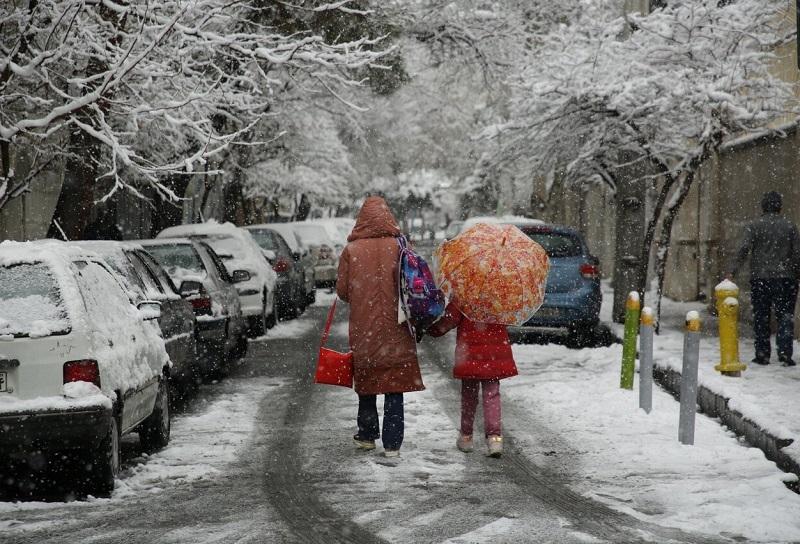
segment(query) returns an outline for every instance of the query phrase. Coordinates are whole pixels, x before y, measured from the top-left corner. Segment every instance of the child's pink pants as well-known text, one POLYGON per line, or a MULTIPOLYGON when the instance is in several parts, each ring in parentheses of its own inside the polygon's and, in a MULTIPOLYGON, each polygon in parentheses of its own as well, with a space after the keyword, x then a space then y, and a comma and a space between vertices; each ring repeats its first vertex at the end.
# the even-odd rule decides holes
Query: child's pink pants
POLYGON ((482 384, 483 402, 484 428, 485 436, 501 436, 501 402, 499 386, 499 380, 482 380, 462 379, 461 409, 461 433, 465 435, 472 435, 476 410, 478 401, 478 391, 482 384))

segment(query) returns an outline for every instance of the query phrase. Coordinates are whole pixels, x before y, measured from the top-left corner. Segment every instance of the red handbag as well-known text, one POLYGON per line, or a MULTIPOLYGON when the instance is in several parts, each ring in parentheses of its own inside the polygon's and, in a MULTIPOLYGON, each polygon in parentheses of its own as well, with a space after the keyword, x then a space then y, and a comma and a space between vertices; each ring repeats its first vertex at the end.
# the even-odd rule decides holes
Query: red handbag
POLYGON ((315 377, 315 383, 353 388, 353 352, 341 353, 325 347, 333 320, 336 306, 336 300, 334 300, 329 312, 326 324, 322 335, 316 372, 315 377))

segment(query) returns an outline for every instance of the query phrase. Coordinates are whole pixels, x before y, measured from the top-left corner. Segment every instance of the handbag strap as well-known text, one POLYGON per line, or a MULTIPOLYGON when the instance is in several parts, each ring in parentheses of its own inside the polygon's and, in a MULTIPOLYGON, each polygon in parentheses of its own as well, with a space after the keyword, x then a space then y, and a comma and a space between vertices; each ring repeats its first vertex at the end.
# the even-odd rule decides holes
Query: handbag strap
POLYGON ((337 299, 335 297, 334 300, 329 311, 325 327, 322 334, 321 343, 321 347, 324 347, 327 342, 334 317, 336 306, 337 299))

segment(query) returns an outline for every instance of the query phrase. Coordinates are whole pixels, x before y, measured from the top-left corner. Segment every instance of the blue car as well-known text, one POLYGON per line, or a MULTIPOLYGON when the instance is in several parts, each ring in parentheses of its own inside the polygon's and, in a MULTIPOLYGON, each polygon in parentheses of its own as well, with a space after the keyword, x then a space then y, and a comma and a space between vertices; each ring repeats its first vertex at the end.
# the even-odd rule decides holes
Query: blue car
POLYGON ((577 344, 584 344, 590 342, 594 335, 598 323, 602 297, 601 293, 599 260, 591 254, 582 236, 578 231, 565 227, 533 221, 529 222, 507 222, 516 226, 545 249, 550 259, 550 270, 547 280, 544 304, 533 317, 521 327, 509 327, 509 332, 513 339, 525 338, 526 333, 538 328, 560 328, 568 331, 570 341, 577 344))

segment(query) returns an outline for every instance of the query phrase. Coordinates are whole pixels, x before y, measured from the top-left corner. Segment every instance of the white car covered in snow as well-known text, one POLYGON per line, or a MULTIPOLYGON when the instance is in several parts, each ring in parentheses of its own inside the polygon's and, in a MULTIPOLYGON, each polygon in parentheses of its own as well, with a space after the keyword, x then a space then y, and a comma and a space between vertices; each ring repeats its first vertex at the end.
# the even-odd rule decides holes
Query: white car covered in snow
POLYGON ((338 255, 335 241, 331 239, 327 229, 321 224, 309 221, 285 223, 294 230, 300 243, 310 251, 314 260, 314 274, 317 287, 332 287, 336 281, 338 266, 338 255))
POLYGON ((235 284, 240 299, 242 314, 246 317, 250 336, 255 337, 266 334, 267 329, 271 328, 277 323, 276 296, 277 275, 257 243, 249 232, 230 223, 221 223, 211 221, 206 223, 182 225, 164 229, 157 235, 157 239, 168 238, 197 238, 205 240, 223 261, 228 272, 235 284))
POLYGON ((156 321, 161 314, 158 302, 144 301, 135 306, 124 289, 120 280, 100 258, 84 250, 53 241, 23 243, 3 242, 0 246, 0 459, 21 460, 44 453, 48 458, 56 458, 53 454, 77 453, 80 457, 81 477, 93 494, 111 493, 119 468, 120 436, 137 430, 144 450, 153 451, 168 444, 170 429, 169 394, 167 380, 169 361, 156 321))

